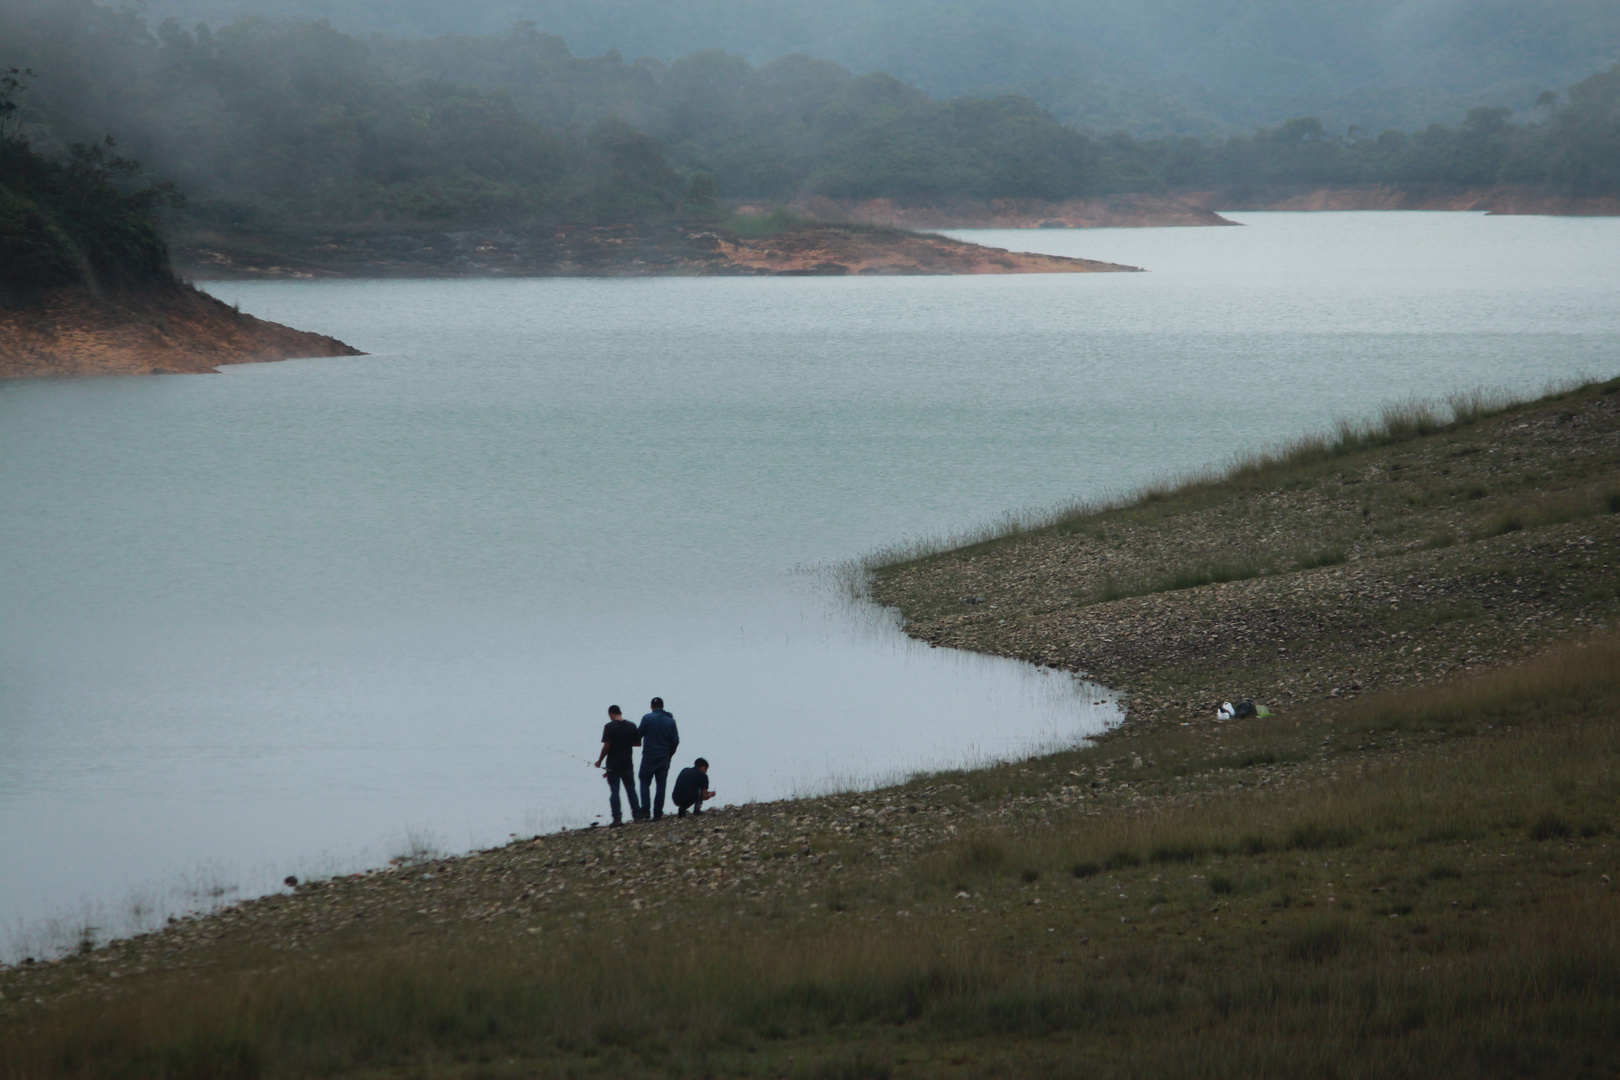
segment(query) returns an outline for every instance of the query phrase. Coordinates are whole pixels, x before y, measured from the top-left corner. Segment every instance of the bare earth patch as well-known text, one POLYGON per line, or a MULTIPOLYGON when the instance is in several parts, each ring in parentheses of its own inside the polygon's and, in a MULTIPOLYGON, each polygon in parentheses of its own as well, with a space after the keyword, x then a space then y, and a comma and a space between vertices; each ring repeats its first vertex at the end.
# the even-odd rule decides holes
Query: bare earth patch
POLYGON ((79 287, 56 290, 0 309, 0 378, 95 374, 203 373, 222 365, 312 357, 360 355, 359 351, 333 338, 258 319, 188 286, 97 295, 79 287))

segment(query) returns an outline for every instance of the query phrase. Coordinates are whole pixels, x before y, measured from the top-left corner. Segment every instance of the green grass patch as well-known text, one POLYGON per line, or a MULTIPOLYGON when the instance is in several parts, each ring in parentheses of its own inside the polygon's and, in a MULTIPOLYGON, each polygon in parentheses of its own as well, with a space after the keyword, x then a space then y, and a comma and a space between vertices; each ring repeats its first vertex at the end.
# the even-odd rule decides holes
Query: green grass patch
POLYGON ((766 215, 734 214, 721 223, 721 227, 739 237, 746 239, 760 239, 779 235, 817 224, 813 220, 799 216, 784 208, 778 208, 766 215))

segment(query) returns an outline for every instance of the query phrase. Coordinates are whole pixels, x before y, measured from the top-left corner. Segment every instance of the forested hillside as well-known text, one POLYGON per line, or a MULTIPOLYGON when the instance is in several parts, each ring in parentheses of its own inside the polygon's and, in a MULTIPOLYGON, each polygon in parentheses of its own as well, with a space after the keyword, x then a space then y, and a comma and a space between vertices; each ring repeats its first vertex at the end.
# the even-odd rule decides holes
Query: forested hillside
POLYGON ((174 14, 187 27, 202 19, 218 25, 244 13, 328 17, 342 30, 403 36, 497 32, 524 18, 567 40, 577 53, 596 55, 615 48, 627 59, 651 55, 667 62, 702 49, 719 48, 761 64, 791 52, 827 58, 861 73, 883 70, 939 98, 1017 92, 1029 95, 1064 121, 1102 130, 1122 128, 1140 136, 1234 134, 1293 115, 1317 115, 1335 129, 1355 123, 1373 131, 1459 122, 1469 107, 1501 104, 1525 111, 1541 91, 1561 88, 1620 59, 1620 7, 1611 0, 1352 0, 1314 4, 1272 0, 888 0, 491 0, 450 4, 434 0, 149 0, 154 23, 174 14))
POLYGON ((127 152, 188 193, 188 222, 214 230, 292 223, 639 221, 720 216, 725 199, 784 204, 806 196, 934 202, 956 198, 1061 200, 1113 194, 1383 185, 1439 192, 1517 183, 1575 196, 1620 194, 1620 68, 1589 76, 1561 95, 1546 90, 1524 115, 1503 106, 1476 106, 1458 126, 1432 124, 1414 132, 1334 127, 1317 116, 1294 117, 1242 136, 1145 138, 1077 129, 1022 95, 937 99, 887 73, 858 74, 830 61, 791 54, 758 66, 740 56, 709 48, 673 61, 575 56, 563 39, 523 25, 492 34, 411 38, 351 35, 322 22, 250 19, 217 28, 159 24, 83 0, 14 0, 0 15, 0 62, 40 73, 16 127, 37 146, 62 154, 114 131, 127 152))
POLYGON ((175 198, 168 188, 158 185, 131 188, 139 165, 115 153, 111 141, 73 146, 64 160, 37 154, 16 131, 25 73, 16 69, 0 69, 0 304, 32 291, 82 283, 94 287, 172 287, 165 246, 150 214, 156 204, 175 198))
POLYGON ((1562 103, 1549 90, 1534 122, 1514 123, 1509 108, 1481 106, 1470 110, 1465 122, 1455 127, 1436 124, 1409 134, 1395 129, 1376 134, 1359 128, 1331 135, 1317 117, 1299 117, 1248 136, 1207 143, 1187 139, 1135 143, 1136 160, 1145 173, 1174 188, 1350 187, 1376 185, 1425 190, 1489 187, 1498 184, 1530 185, 1577 197, 1620 194, 1620 64, 1575 83, 1562 103))
POLYGON ((572 56, 562 40, 523 27, 497 35, 416 40, 353 37, 320 23, 252 20, 217 29, 147 28, 137 16, 77 0, 28 0, 16 6, 0 42, 0 59, 42 73, 26 120, 39 143, 65 145, 110 129, 189 193, 192 216, 229 225, 267 216, 333 219, 618 220, 701 211, 714 193, 787 201, 803 190, 832 195, 1021 195, 1058 198, 1084 194, 1094 170, 1092 142, 1021 97, 938 102, 884 74, 858 77, 832 63, 790 56, 762 68, 713 50, 667 64, 572 56))

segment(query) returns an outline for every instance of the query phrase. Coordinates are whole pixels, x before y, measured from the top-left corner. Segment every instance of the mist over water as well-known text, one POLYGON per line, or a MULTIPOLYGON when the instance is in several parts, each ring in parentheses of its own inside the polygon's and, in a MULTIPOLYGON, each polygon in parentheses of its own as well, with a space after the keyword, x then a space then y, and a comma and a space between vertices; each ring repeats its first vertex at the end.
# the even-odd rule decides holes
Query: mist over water
POLYGON ((282 876, 376 865, 424 838, 453 851, 606 815, 604 784, 588 768, 608 703, 637 717, 659 693, 682 725, 680 760, 708 756, 721 804, 878 781, 912 770, 1015 755, 1094 734, 1117 714, 1106 693, 1026 665, 928 648, 901 636, 889 614, 846 600, 825 568, 880 544, 986 521, 1005 510, 1106 493, 1372 409, 1389 398, 1615 372, 1620 313, 1620 221, 1407 214, 1241 215, 1248 228, 964 234, 989 243, 1143 264, 1148 274, 950 278, 372 281, 216 283, 210 290, 260 316, 340 336, 374 356, 227 368, 221 375, 0 383, 0 931, 143 895, 151 911, 271 888, 282 876))

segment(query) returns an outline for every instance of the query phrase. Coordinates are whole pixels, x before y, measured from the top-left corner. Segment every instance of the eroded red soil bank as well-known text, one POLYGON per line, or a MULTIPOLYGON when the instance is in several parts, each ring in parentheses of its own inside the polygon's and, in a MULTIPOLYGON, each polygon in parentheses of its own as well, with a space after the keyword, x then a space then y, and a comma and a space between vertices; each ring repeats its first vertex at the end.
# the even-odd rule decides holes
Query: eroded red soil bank
POLYGON ((206 372, 225 364, 271 361, 300 357, 360 355, 359 350, 328 336, 301 331, 247 315, 187 285, 176 288, 96 296, 83 287, 64 288, 0 305, 0 378, 59 375, 185 373, 206 372))

